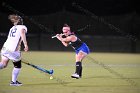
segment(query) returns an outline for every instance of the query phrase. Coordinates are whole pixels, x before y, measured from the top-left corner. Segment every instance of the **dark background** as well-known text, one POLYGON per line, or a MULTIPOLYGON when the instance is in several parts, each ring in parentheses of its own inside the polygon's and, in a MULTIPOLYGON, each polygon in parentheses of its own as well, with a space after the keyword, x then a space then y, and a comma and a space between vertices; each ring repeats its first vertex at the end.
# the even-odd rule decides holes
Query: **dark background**
MULTIPOLYGON (((63 10, 64 8, 68 11, 77 12, 75 13, 80 13, 77 9, 72 6, 72 3, 77 3, 83 7, 94 13, 99 16, 112 15, 117 15, 124 14, 128 13, 135 12, 138 14, 140 13, 139 8, 140 8, 138 0, 1 0, 1 2, 9 4, 16 9, 21 12, 29 16, 29 15, 33 15, 48 14, 63 10)), ((10 10, 6 9, 5 8, 1 6, 1 11, 5 13, 13 13, 10 10)))
POLYGON ((61 44, 60 42, 55 39, 51 39, 51 36, 56 34, 57 33, 61 33, 61 30, 64 23, 68 23, 71 27, 72 30, 84 41, 88 44, 91 49, 91 51, 104 52, 124 52, 139 53, 140 51, 140 39, 139 41, 140 35, 140 12, 139 8, 140 8, 139 4, 140 3, 135 0, 23 0, 1 0, 0 3, 0 44, 1 48, 5 40, 11 26, 12 26, 8 19, 7 18, 9 14, 13 14, 14 13, 18 14, 23 17, 24 21, 24 24, 28 27, 28 31, 27 38, 28 36, 29 45, 31 50, 49 50, 53 51, 54 50, 64 51, 73 50, 70 48, 64 48, 61 44))

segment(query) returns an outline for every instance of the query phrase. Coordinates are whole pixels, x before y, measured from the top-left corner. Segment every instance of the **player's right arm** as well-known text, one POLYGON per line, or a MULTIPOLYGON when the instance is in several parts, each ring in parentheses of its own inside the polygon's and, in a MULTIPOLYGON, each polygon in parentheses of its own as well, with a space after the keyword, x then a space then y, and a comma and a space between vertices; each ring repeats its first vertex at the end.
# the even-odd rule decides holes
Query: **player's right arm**
POLYGON ((26 38, 26 30, 25 29, 21 29, 21 38, 23 42, 24 46, 24 51, 28 51, 28 46, 26 38))
POLYGON ((68 42, 61 41, 64 46, 67 47, 68 46, 68 42))
POLYGON ((60 40, 65 47, 67 47, 68 46, 70 41, 69 37, 63 38, 62 39, 62 34, 57 34, 56 36, 58 40, 60 40))

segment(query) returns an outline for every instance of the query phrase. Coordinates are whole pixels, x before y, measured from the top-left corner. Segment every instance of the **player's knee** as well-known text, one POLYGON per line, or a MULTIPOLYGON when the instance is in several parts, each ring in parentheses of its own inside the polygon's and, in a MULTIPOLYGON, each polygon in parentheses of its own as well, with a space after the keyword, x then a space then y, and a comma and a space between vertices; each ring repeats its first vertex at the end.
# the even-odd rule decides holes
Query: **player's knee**
POLYGON ((15 68, 21 68, 22 67, 21 64, 21 60, 19 61, 13 62, 15 68))
POLYGON ((7 66, 7 64, 1 62, 0 65, 0 69, 6 68, 7 66))

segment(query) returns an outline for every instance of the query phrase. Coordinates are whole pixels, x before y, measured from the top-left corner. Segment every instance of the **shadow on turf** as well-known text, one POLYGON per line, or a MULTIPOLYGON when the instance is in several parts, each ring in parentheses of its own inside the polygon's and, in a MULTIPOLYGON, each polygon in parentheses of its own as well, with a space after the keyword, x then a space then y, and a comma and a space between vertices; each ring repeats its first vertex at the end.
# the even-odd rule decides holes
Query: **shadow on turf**
MULTIPOLYGON (((109 76, 92 76, 90 77, 86 77, 82 78, 85 79, 96 78, 104 78, 117 79, 121 79, 123 78, 116 78, 109 76)), ((130 79, 140 79, 140 77, 138 77, 132 78, 134 77, 128 79, 130 79)), ((127 79, 128 78, 125 78, 123 79, 127 79)))
POLYGON ((114 87, 120 87, 123 86, 121 87, 125 86, 123 87, 127 86, 131 86, 129 85, 66 85, 69 87, 111 87, 109 88, 114 87))
MULTIPOLYGON (((23 85, 30 86, 32 85, 32 86, 45 85, 60 85, 60 83, 36 83, 32 84, 25 84, 23 85)), ((69 84, 73 82, 67 82, 62 85, 68 86, 65 84, 69 84)))
POLYGON ((125 77, 123 74, 119 73, 111 68, 110 66, 103 64, 105 63, 100 62, 89 56, 87 56, 86 59, 87 59, 91 62, 97 64, 105 69, 112 74, 118 77, 123 80, 127 81, 129 83, 133 86, 137 86, 138 85, 137 82, 136 82, 130 78, 125 77))
POLYGON ((92 76, 90 77, 85 77, 82 79, 86 79, 95 78, 113 78, 110 76, 92 76))

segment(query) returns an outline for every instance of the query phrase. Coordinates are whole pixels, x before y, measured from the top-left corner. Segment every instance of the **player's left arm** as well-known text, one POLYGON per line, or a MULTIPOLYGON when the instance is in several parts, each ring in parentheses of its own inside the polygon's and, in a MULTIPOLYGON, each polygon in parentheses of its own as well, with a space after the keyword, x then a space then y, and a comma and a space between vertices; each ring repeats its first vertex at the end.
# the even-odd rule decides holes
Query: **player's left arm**
POLYGON ((24 46, 24 51, 28 51, 28 46, 26 38, 26 30, 25 29, 21 29, 21 38, 23 42, 24 46))

